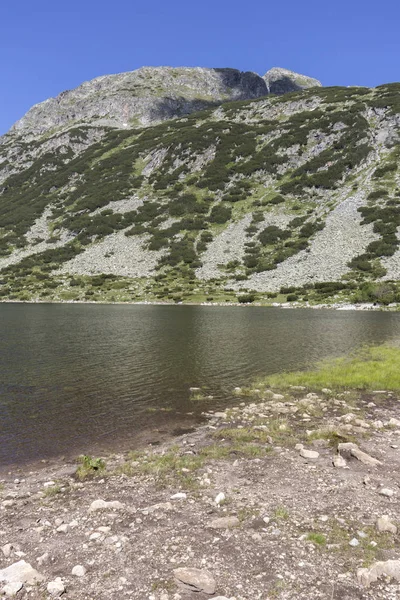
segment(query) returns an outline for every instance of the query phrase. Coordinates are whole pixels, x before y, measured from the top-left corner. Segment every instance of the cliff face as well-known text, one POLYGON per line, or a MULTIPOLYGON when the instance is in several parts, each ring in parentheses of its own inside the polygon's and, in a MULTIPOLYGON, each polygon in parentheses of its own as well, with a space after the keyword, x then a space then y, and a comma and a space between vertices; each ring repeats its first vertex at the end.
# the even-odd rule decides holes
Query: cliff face
POLYGON ((297 289, 303 298, 328 282, 332 293, 349 294, 383 282, 395 295, 400 274, 398 189, 400 181, 397 167, 400 153, 400 85, 392 84, 375 88, 322 88, 314 81, 279 69, 263 77, 230 69, 196 69, 144 68, 132 73, 100 78, 32 108, 0 142, 0 294, 6 298, 108 299, 229 299, 249 289, 264 299, 284 288, 297 289), (289 95, 268 95, 287 78, 302 89, 289 95))

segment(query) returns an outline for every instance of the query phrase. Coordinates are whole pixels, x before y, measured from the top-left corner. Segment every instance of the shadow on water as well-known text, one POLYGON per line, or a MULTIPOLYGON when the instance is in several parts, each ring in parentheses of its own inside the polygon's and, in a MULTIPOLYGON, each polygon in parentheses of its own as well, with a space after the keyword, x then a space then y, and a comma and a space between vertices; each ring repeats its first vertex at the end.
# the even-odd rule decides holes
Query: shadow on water
POLYGON ((289 310, 251 307, 151 306, 116 305, 19 305, 5 304, 0 307, 0 465, 25 462, 59 455, 134 446, 141 440, 157 442, 162 434, 188 428, 198 421, 206 405, 190 401, 189 386, 204 387, 213 397, 212 408, 220 408, 231 401, 233 387, 245 385, 261 375, 306 367, 325 357, 343 354, 363 344, 383 343, 400 337, 400 314, 373 312, 369 313, 303 309, 289 310))

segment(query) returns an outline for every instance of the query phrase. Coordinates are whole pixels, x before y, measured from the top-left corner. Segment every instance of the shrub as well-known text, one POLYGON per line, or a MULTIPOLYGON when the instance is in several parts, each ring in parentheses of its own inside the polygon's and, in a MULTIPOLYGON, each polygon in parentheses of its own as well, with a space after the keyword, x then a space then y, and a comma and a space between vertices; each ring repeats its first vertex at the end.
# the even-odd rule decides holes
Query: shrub
POLYGON ((221 204, 218 204, 213 207, 210 215, 209 220, 212 223, 222 224, 226 222, 230 219, 232 214, 232 210, 230 207, 226 207, 221 204))
POLYGON ((237 297, 239 303, 252 303, 256 299, 256 295, 251 293, 247 294, 243 294, 237 297))
POLYGON ((262 231, 260 233, 258 237, 262 245, 269 245, 274 243, 280 240, 286 239, 291 236, 291 232, 288 230, 283 230, 276 226, 272 225, 267 227, 262 231))

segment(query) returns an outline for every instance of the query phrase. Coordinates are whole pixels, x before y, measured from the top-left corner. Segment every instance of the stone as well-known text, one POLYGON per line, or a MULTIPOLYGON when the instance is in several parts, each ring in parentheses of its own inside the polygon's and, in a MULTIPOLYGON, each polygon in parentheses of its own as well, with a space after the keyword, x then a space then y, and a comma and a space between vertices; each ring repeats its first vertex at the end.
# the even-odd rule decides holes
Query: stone
POLYGON ((387 561, 380 561, 375 563, 369 568, 359 568, 357 572, 357 579, 359 584, 368 587, 373 583, 377 582, 379 578, 383 576, 400 581, 400 560, 389 560, 387 561))
POLYGON ((338 452, 347 454, 354 457, 361 462, 366 465, 375 467, 382 464, 380 461, 372 457, 359 449, 359 447, 355 443, 349 442, 344 443, 338 443, 338 452))
POLYGON ((54 597, 60 597, 66 590, 64 585, 60 577, 58 577, 53 581, 49 582, 47 586, 47 590, 50 595, 54 597))
POLYGON ((345 468, 347 467, 347 463, 346 461, 341 455, 337 455, 337 456, 333 458, 333 465, 337 468, 345 468))
POLYGON ((56 531, 59 533, 67 533, 68 529, 69 528, 67 524, 63 524, 58 527, 57 527, 56 531))
POLYGON ((228 516, 226 517, 222 517, 214 519, 207 524, 205 528, 216 529, 228 529, 238 527, 240 523, 239 519, 235 516, 228 516))
POLYGON ((195 592, 202 592, 211 595, 215 593, 216 588, 216 584, 215 580, 209 571, 195 568, 179 568, 174 570, 174 576, 177 582, 179 583, 188 590, 195 592))
POLYGON ((13 597, 21 590, 23 586, 23 582, 12 582, 14 583, 10 583, 5 586, 4 587, 2 591, 5 596, 9 597, 13 597))
POLYGON ((21 560, 1 570, 0 571, 0 582, 8 583, 24 583, 33 584, 44 580, 44 576, 39 573, 28 563, 24 560, 21 560))
POLYGON ((117 501, 110 501, 108 502, 101 499, 99 499, 92 502, 89 509, 90 512, 93 512, 101 510, 120 510, 124 508, 124 506, 121 502, 117 501))
POLYGON ((376 523, 376 528, 378 532, 387 532, 395 534, 397 533, 397 527, 390 520, 388 516, 389 515, 384 515, 379 518, 378 519, 376 523))
POLYGON ((316 459, 319 457, 319 453, 317 451, 309 450, 305 449, 307 448, 302 448, 300 451, 300 456, 301 456, 306 459, 316 459))
POLYGON ((12 544, 8 543, 9 544, 5 544, 1 549, 3 554, 6 558, 9 558, 11 554, 12 548, 13 548, 12 544))
POLYGON ((215 503, 218 505, 222 504, 225 501, 226 497, 224 493, 222 492, 219 492, 215 498, 215 503))
POLYGON ((350 546, 355 547, 359 546, 360 543, 358 539, 357 538, 353 538, 349 543, 350 546))
POLYGON ((39 565, 40 566, 41 566, 48 563, 50 559, 50 556, 47 552, 45 553, 36 559, 39 565))
POLYGON ((179 492, 170 497, 171 500, 182 500, 187 498, 187 494, 182 492, 179 492))
POLYGON ((394 494, 394 491, 388 488, 382 488, 379 492, 380 495, 391 498, 394 494))
POLYGON ((77 577, 81 577, 85 576, 86 572, 86 568, 84 566, 80 565, 75 565, 77 566, 74 566, 71 572, 72 574, 73 575, 77 577))

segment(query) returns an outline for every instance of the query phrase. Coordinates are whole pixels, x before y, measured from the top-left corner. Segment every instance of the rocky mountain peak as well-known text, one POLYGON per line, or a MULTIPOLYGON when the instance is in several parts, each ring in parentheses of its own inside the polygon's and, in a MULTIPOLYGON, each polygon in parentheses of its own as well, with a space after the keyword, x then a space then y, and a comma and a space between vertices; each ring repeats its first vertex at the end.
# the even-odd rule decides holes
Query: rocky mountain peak
POLYGON ((262 97, 270 93, 282 93, 321 84, 315 80, 281 69, 273 69, 266 74, 264 78, 253 72, 244 72, 231 68, 173 67, 164 66, 160 67, 143 67, 134 71, 118 74, 101 76, 86 82, 74 89, 65 91, 55 97, 35 105, 10 130, 11 134, 23 135, 29 139, 43 135, 51 131, 61 131, 73 126, 84 124, 99 126, 124 128, 146 126, 172 118, 182 116, 215 105, 235 100, 244 100, 262 97))
POLYGON ((265 74, 263 78, 267 87, 268 93, 279 95, 313 87, 320 87, 322 86, 321 82, 316 79, 303 75, 294 72, 283 68, 274 67, 265 74))

